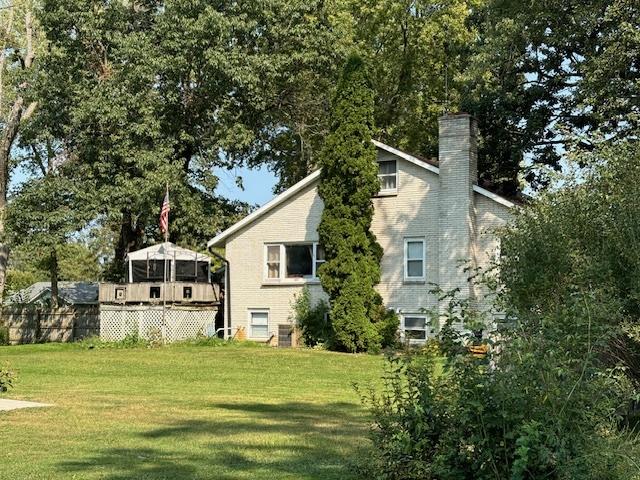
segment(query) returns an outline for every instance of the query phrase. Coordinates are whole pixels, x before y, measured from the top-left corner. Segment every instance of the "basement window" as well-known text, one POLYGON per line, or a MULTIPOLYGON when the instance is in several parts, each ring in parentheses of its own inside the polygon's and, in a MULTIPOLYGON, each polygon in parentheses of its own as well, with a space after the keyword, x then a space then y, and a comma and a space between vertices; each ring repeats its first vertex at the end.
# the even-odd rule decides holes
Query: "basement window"
POLYGON ((269 310, 249 310, 249 315, 250 337, 253 338, 269 338, 269 310))
POLYGON ((184 287, 183 288, 183 298, 186 299, 192 299, 192 287, 190 286, 186 286, 184 287))
POLYGON ((161 295, 161 291, 159 286, 152 286, 151 288, 150 286, 149 297, 152 299, 159 299, 161 295))
POLYGON ((411 343, 421 343, 426 341, 428 328, 426 316, 420 315, 408 315, 403 317, 403 330, 405 338, 411 343))

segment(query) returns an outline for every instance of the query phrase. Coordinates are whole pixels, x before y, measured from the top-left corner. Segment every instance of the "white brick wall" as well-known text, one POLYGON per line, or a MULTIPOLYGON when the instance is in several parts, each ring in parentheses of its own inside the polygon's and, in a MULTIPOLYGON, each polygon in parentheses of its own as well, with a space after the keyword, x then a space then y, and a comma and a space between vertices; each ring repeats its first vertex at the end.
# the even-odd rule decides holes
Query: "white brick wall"
POLYGON ((389 308, 398 309, 410 313, 418 313, 421 307, 432 307, 436 305, 436 297, 428 292, 433 288, 429 283, 439 283, 439 234, 438 213, 439 184, 438 175, 432 172, 385 152, 379 151, 379 159, 384 160, 396 159, 398 167, 398 195, 374 198, 375 215, 372 224, 372 230, 384 251, 381 266, 382 275, 378 290, 389 308), (426 242, 426 281, 419 283, 404 281, 404 240, 407 236, 424 238, 426 242))
MULTIPOLYGON (((302 191, 293 199, 280 205, 237 233, 227 240, 225 255, 230 262, 231 282, 231 315, 232 327, 245 327, 249 336, 248 313, 249 309, 269 309, 269 333, 277 334, 278 324, 289 323, 290 307, 296 293, 301 290, 303 284, 293 285, 289 284, 275 285, 264 284, 264 244, 271 242, 287 242, 318 241, 317 227, 322 213, 323 205, 314 184, 302 191)), ((324 294, 319 284, 311 284, 310 289, 314 302, 324 294)))

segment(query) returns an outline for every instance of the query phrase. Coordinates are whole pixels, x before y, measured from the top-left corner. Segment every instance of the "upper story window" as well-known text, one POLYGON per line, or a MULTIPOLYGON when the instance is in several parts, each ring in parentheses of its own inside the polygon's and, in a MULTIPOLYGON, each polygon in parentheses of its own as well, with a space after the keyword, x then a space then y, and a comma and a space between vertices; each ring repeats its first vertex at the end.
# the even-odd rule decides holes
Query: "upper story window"
POLYGON ((378 177, 380 181, 380 193, 389 193, 397 191, 397 162, 394 160, 387 160, 378 162, 379 170, 378 177))
POLYGON ((265 255, 265 279, 269 281, 278 281, 283 280, 298 281, 306 279, 317 279, 317 268, 325 261, 324 249, 317 243, 296 243, 294 244, 270 244, 265 246, 266 250, 265 255))
POLYGON ((422 238, 406 238, 404 248, 404 276, 405 280, 414 281, 425 281, 425 268, 426 258, 425 240, 422 238))

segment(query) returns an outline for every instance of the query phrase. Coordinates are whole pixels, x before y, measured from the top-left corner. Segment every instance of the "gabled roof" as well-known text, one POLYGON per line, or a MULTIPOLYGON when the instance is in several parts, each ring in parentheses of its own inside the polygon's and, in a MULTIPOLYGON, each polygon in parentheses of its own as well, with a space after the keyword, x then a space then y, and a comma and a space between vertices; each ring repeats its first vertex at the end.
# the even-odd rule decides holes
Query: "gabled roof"
POLYGON ((129 253, 126 260, 138 260, 171 259, 192 261, 196 259, 204 261, 210 260, 210 257, 195 251, 180 247, 170 242, 165 242, 129 253))
POLYGON ((408 161, 413 164, 426 169, 436 174, 439 174, 439 169, 437 160, 432 159, 428 159, 415 155, 410 154, 401 150, 387 145, 383 143, 376 140, 372 140, 375 146, 379 148, 395 155, 408 161))
MULTIPOLYGON (((58 294, 60 299, 65 303, 73 305, 78 304, 95 304, 98 300, 98 284, 94 282, 82 282, 62 281, 58 283, 58 294)), ((51 282, 38 282, 16 293, 7 299, 7 304, 28 304, 46 300, 51 294, 51 282)))
POLYGON ((312 173, 291 187, 280 194, 264 205, 220 234, 208 242, 208 248, 216 245, 255 220, 290 198, 309 185, 319 179, 320 174, 320 170, 317 170, 312 173))
MULTIPOLYGON (((230 236, 256 220, 271 210, 284 202, 320 178, 320 170, 316 170, 302 180, 283 192, 261 207, 246 217, 218 235, 208 242, 207 246, 210 247, 219 245, 230 236)), ((403 151, 385 144, 376 140, 371 140, 376 147, 399 157, 413 164, 439 175, 439 169, 435 160, 430 160, 409 154, 403 151)), ((474 192, 489 198, 501 204, 510 208, 515 206, 515 203, 505 198, 475 184, 473 187, 474 192)))

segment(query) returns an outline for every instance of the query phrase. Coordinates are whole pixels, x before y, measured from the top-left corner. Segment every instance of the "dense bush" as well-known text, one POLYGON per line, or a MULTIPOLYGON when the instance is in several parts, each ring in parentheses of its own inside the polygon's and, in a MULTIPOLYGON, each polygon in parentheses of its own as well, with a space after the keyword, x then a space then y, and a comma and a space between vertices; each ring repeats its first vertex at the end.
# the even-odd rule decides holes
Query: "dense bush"
POLYGON ((14 371, 10 369, 8 365, 3 366, 5 367, 0 367, 0 393, 6 391, 10 388, 14 386, 15 378, 16 380, 16 375, 14 371))
MULTIPOLYGON (((395 311, 386 308, 380 300, 376 308, 372 308, 371 313, 371 321, 375 329, 380 340, 380 348, 392 348, 397 346, 399 342, 399 318, 395 311)), ((371 350, 376 352, 376 349, 371 350)))
POLYGON ((300 331, 303 341, 306 346, 313 347, 319 345, 326 346, 330 346, 332 339, 332 329, 329 312, 329 307, 326 301, 322 300, 312 306, 309 289, 305 286, 300 293, 296 296, 292 305, 292 319, 300 331))
POLYGON ((384 390, 367 392, 364 397, 374 416, 373 442, 375 446, 362 468, 363 478, 374 479, 478 480, 489 479, 620 479, 640 478, 634 458, 640 453, 638 441, 619 427, 622 412, 634 389, 622 370, 603 366, 596 352, 615 333, 605 326, 593 324, 592 297, 576 295, 568 302, 562 316, 551 319, 541 317, 535 329, 518 322, 502 334, 502 339, 493 345, 493 352, 482 358, 470 355, 464 345, 465 337, 454 328, 444 329, 439 342, 442 348, 419 350, 389 359, 384 390))
MULTIPOLYGON (((507 306, 520 318, 530 318, 535 325, 538 313, 551 321, 556 311, 562 311, 568 299, 582 291, 589 291, 595 305, 607 305, 593 321, 611 325, 619 335, 613 337, 600 353, 609 357, 609 366, 613 367, 622 362, 631 376, 640 382, 640 338, 636 335, 640 313, 640 195, 640 150, 636 141, 630 141, 611 147, 604 147, 581 159, 592 166, 591 173, 573 183, 568 182, 562 190, 544 195, 521 211, 503 238, 500 279, 504 286, 507 306)), ((562 316, 554 316, 559 320, 566 321, 562 316)))
POLYGON ((10 341, 9 330, 8 326, 0 325, 0 345, 8 345, 10 341))
MULTIPOLYGON (((332 349, 335 341, 334 337, 329 306, 326 301, 320 300, 313 306, 309 290, 306 286, 295 298, 292 307, 292 319, 300 330, 304 344, 311 347, 322 346, 332 349)), ((372 310, 371 322, 380 340, 380 347, 384 348, 396 346, 398 342, 398 336, 399 320, 397 314, 392 310, 386 309, 380 301, 378 308, 372 310)), ((378 348, 370 349, 375 352, 378 348)))

